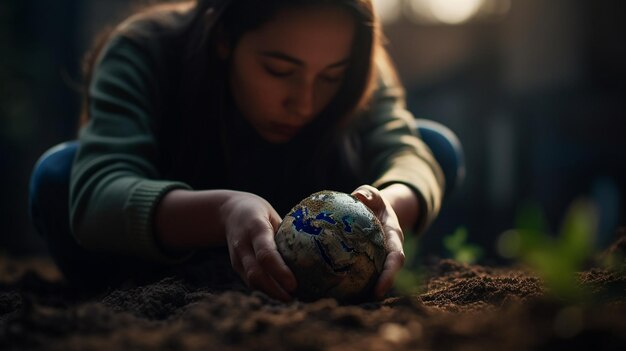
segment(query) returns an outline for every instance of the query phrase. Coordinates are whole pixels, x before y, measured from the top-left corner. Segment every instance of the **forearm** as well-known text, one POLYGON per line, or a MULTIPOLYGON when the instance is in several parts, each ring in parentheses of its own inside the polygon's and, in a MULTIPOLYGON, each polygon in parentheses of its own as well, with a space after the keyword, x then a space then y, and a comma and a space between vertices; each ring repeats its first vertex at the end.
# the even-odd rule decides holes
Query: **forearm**
POLYGON ((390 203, 398 218, 400 225, 403 229, 413 228, 419 216, 419 202, 415 193, 411 188, 404 184, 398 183, 394 183, 380 190, 382 196, 390 203))
POLYGON ((228 190, 208 190, 202 191, 174 190, 165 195, 156 209, 155 226, 157 239, 164 248, 171 250, 183 250, 222 245, 226 245, 225 228, 221 213, 222 206, 239 192, 228 190))

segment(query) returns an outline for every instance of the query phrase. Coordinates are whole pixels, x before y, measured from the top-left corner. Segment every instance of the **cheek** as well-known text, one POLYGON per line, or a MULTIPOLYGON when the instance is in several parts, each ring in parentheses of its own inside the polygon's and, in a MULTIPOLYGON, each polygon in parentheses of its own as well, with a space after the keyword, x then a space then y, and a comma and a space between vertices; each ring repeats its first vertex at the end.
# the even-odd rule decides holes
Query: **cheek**
POLYGON ((329 85, 323 82, 318 83, 316 103, 316 114, 321 113, 336 96, 339 90, 339 85, 329 85))
POLYGON ((276 114, 281 105, 284 87, 268 78, 261 72, 252 65, 244 65, 233 71, 233 76, 231 80, 231 88, 235 97, 235 101, 241 111, 249 117, 253 118, 257 115, 263 116, 276 114))

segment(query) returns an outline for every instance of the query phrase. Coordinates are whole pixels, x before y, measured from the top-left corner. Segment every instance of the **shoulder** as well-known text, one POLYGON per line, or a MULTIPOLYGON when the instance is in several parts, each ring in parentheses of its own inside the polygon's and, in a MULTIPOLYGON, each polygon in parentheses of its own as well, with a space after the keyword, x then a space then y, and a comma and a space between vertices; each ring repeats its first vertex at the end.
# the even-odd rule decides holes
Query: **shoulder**
POLYGON ((165 36, 176 33, 183 29, 191 20, 193 14, 194 2, 174 3, 176 4, 163 4, 150 7, 138 13, 131 16, 119 24, 114 30, 114 34, 138 40, 148 40, 157 36, 165 36))
POLYGON ((374 100, 382 98, 393 98, 401 100, 404 100, 405 95, 405 91, 399 77, 395 66, 392 60, 386 50, 380 50, 376 56, 375 62, 376 68, 376 85, 373 98, 374 100))
POLYGON ((167 56, 179 51, 177 45, 184 45, 182 33, 191 20, 193 9, 193 3, 180 3, 178 4, 167 4, 150 7, 126 19, 109 32, 102 44, 99 54, 99 60, 112 51, 134 51, 135 56, 142 56, 147 59, 161 61, 167 56))
POLYGON ((405 90, 400 80, 393 62, 385 50, 381 50, 375 57, 374 63, 375 75, 375 79, 370 96, 367 103, 358 111, 353 119, 353 126, 359 126, 379 123, 383 120, 395 119, 399 116, 405 119, 406 110, 405 90))
POLYGON ((134 67, 139 70, 150 70, 156 74, 159 70, 171 65, 179 52, 179 47, 185 39, 180 35, 186 26, 193 11, 192 3, 183 3, 181 4, 168 4, 151 7, 126 19, 108 33, 103 41, 95 59, 94 65, 96 75, 102 68, 103 62, 114 62, 134 67))

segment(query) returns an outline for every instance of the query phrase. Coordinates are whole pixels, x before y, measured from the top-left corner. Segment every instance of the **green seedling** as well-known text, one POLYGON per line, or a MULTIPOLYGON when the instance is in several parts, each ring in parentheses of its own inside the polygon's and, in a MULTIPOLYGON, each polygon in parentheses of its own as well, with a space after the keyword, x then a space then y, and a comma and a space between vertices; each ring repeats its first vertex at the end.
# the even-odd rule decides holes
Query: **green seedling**
POLYGON ((473 264, 481 258, 483 254, 483 249, 477 245, 473 244, 467 242, 468 233, 466 227, 459 227, 454 233, 444 238, 443 243, 451 258, 462 263, 473 264))
POLYGON ((556 297, 570 302, 581 301, 588 297, 586 292, 578 283, 577 274, 591 258, 594 251, 594 242, 597 232, 597 212, 595 207, 590 201, 578 200, 571 205, 564 218, 559 235, 555 237, 549 234, 541 210, 537 207, 527 207, 519 214, 517 222, 517 229, 511 230, 502 234, 498 243, 498 250, 502 256, 509 258, 516 258, 530 267, 544 282, 549 293, 556 297))

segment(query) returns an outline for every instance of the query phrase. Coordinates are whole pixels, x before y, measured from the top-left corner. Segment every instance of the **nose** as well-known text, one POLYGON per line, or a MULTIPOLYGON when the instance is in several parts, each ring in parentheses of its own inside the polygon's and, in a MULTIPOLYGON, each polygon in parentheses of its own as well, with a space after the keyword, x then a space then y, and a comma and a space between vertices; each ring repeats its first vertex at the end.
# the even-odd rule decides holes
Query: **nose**
POLYGON ((289 113, 302 118, 307 118, 311 117, 314 113, 315 108, 314 93, 313 84, 306 83, 302 83, 292 89, 286 103, 289 113))

